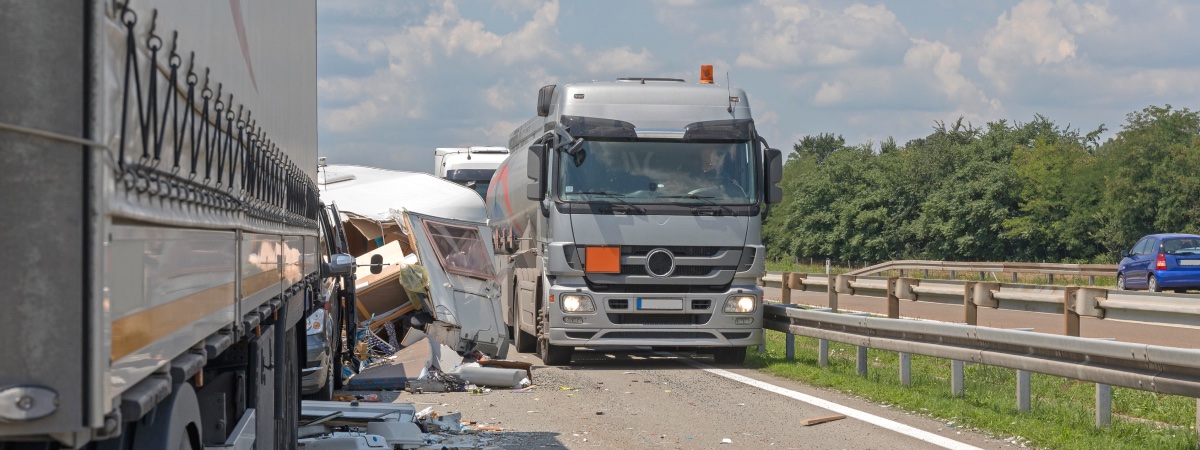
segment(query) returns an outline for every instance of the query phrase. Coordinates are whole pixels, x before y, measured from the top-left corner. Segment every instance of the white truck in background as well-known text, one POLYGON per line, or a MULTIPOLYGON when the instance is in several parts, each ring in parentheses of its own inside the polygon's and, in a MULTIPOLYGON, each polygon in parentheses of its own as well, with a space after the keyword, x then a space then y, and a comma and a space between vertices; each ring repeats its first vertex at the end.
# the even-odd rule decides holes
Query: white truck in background
POLYGON ((483 147, 476 146, 464 148, 435 148, 434 175, 474 189, 482 197, 486 195, 492 177, 495 171, 508 156, 508 149, 504 147, 483 147))
POLYGON ((203 2, 136 0, 41 2, 0 0, 0 81, 0 168, 0 250, 9 260, 0 274, 6 321, 0 332, 5 363, 0 368, 0 448, 206 449, 292 448, 296 447, 305 334, 304 318, 324 306, 335 289, 327 280, 353 273, 353 257, 330 253, 328 211, 320 205, 316 182, 316 5, 314 0, 203 2))

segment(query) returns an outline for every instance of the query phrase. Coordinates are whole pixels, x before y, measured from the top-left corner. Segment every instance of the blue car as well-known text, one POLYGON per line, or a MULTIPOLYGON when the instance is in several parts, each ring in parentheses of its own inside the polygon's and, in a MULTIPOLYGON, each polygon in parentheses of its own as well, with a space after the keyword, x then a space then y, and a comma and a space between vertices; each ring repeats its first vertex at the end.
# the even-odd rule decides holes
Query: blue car
POLYGON ((1189 234, 1156 234, 1143 237, 1129 250, 1119 264, 1117 274, 1118 289, 1143 289, 1153 292, 1160 292, 1167 289, 1181 292, 1191 289, 1200 289, 1200 236, 1189 234))

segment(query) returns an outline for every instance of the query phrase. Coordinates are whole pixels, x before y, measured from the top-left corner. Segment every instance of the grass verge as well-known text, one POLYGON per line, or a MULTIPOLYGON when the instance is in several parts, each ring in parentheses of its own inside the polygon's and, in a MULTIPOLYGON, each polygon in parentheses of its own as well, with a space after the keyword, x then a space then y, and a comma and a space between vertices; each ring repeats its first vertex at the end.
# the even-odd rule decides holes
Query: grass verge
POLYGON ((817 354, 818 340, 796 336, 796 361, 785 360, 784 333, 767 329, 767 349, 765 353, 749 352, 746 365, 777 376, 854 395, 915 413, 936 417, 956 428, 974 429, 1002 439, 1016 438, 1017 443, 1036 448, 1059 449, 1196 449, 1196 400, 1186 397, 1163 395, 1123 388, 1113 388, 1113 421, 1111 427, 1102 429, 1094 427, 1095 384, 1034 373, 1031 377, 1031 412, 1019 413, 1016 408, 1016 376, 1014 370, 980 365, 967 365, 964 376, 965 392, 962 398, 952 397, 950 391, 950 361, 943 359, 913 355, 911 363, 911 386, 900 386, 898 355, 892 351, 868 350, 869 370, 865 377, 856 374, 856 346, 830 342, 829 367, 818 367, 817 354))

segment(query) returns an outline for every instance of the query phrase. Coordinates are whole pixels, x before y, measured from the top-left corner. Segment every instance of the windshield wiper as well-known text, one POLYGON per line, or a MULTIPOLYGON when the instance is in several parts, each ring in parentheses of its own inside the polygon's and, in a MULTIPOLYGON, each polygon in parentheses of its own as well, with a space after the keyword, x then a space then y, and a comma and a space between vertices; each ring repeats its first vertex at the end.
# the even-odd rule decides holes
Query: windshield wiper
POLYGON ((597 195, 606 197, 615 200, 626 207, 640 214, 646 213, 643 209, 621 198, 621 194, 605 191, 584 191, 582 192, 576 192, 571 194, 584 195, 597 195))
POLYGON ((676 198, 700 200, 712 206, 719 208, 723 213, 733 214, 733 210, 724 205, 718 203, 712 200, 714 196, 704 196, 693 194, 687 194, 685 195, 673 195, 659 196, 656 198, 676 198))

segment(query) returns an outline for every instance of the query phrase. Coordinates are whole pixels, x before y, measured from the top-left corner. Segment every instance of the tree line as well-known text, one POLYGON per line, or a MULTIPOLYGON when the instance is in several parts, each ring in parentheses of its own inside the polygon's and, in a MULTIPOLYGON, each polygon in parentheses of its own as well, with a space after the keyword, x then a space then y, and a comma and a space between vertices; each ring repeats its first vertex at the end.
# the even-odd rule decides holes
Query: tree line
POLYGON ((1105 126, 1087 133, 1059 125, 1040 115, 1025 123, 998 121, 977 127, 960 119, 952 123, 938 122, 930 135, 899 145, 891 138, 880 143, 847 144, 842 136, 826 133, 801 138, 785 161, 783 182, 784 201, 773 208, 764 226, 764 238, 771 258, 788 261, 807 258, 875 262, 904 259, 1113 263, 1142 235, 1163 232, 1200 233, 1200 113, 1168 106, 1151 106, 1129 115, 1116 135, 1100 143, 1105 126))

